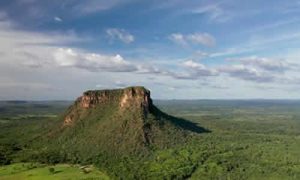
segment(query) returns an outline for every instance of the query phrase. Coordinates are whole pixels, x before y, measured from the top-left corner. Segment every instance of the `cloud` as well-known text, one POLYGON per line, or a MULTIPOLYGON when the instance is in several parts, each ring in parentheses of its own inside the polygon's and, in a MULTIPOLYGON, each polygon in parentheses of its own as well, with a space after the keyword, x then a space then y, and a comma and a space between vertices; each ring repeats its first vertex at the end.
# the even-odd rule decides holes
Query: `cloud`
POLYGON ((202 64, 196 62, 192 60, 189 60, 177 65, 177 70, 171 69, 165 69, 151 65, 141 64, 137 65, 138 70, 137 73, 142 74, 149 74, 163 76, 170 77, 175 79, 186 80, 194 80, 199 79, 205 77, 216 76, 219 74, 218 73, 215 69, 211 69, 202 64))
POLYGON ((49 85, 50 84, 44 83, 37 83, 21 82, 7 82, 4 84, 0 84, 0 87, 3 88, 10 88, 19 89, 19 88, 23 90, 29 91, 36 90, 45 90, 43 91, 48 90, 48 91, 55 90, 60 90, 56 88, 49 85))
MULTIPOLYGON (((165 82, 168 87, 177 88, 180 83, 184 85, 188 83, 191 89, 198 88, 199 82, 211 82, 208 84, 203 84, 202 92, 208 89, 228 89, 232 90, 234 86, 240 86, 242 83, 254 85, 266 84, 270 86, 280 85, 290 87, 295 86, 299 83, 298 72, 299 66, 284 59, 277 59, 257 57, 246 57, 231 59, 226 65, 218 64, 205 65, 205 61, 197 61, 193 58, 183 61, 177 59, 175 64, 173 60, 153 61, 148 60, 149 65, 143 59, 139 60, 135 59, 131 60, 122 55, 118 54, 97 53, 78 48, 71 47, 74 43, 85 41, 74 34, 64 33, 55 33, 47 32, 43 33, 31 32, 16 29, 14 23, 7 21, 0 21, 0 51, 1 55, 0 64, 0 74, 9 77, 16 78, 10 81, 3 81, 0 76, 0 81, 3 85, 7 84, 7 89, 12 89, 15 87, 22 87, 26 88, 26 84, 30 85, 32 89, 50 89, 57 86, 60 88, 69 85, 75 87, 75 83, 68 79, 63 79, 73 74, 82 81, 89 81, 92 86, 84 85, 77 85, 78 91, 87 88, 94 87, 98 83, 110 87, 130 85, 134 82, 144 84, 139 79, 151 77, 155 77, 159 82, 165 82), (106 77, 99 82, 98 76, 106 77), (58 72, 62 70, 62 76, 57 76, 58 72), (47 85, 36 85, 44 82, 47 85), (119 82, 115 80, 125 77, 119 82), (236 85, 236 81, 241 84, 236 85), (51 70, 53 73, 47 73, 51 70)), ((177 40, 181 40, 189 44, 204 44, 203 39, 199 40, 198 35, 204 33, 196 33, 179 36, 177 36, 177 40)), ((201 58, 211 56, 210 54, 199 51, 198 53, 201 58)), ((149 80, 146 85, 150 84, 154 80, 149 80)), ((120 40, 117 35, 115 40, 120 40)))
POLYGON ((193 74, 197 76, 214 76, 218 75, 218 74, 217 70, 213 69, 211 69, 202 64, 196 62, 192 60, 187 60, 189 61, 185 61, 182 65, 186 68, 187 68, 191 71, 192 71, 193 74))
POLYGON ((86 52, 86 51, 80 49, 68 48, 68 43, 81 42, 86 40, 84 39, 79 39, 75 34, 39 33, 16 30, 14 24, 8 21, 0 21, 0 39, 2 43, 0 45, 0 52, 3 56, 0 60, 1 65, 5 66, 9 64, 12 66, 22 66, 30 68, 53 68, 57 67, 68 68, 76 68, 86 70, 92 72, 132 72, 140 74, 148 74, 172 77, 177 78, 179 77, 178 73, 167 70, 163 68, 145 64, 144 63, 134 64, 126 60, 120 54, 112 55, 86 52), (7 61, 8 58, 11 61, 7 61))
POLYGON ((292 30, 294 31, 276 33, 266 32, 268 33, 260 36, 256 34, 255 36, 247 34, 246 36, 250 36, 250 39, 245 42, 239 44, 235 44, 234 47, 230 47, 226 48, 222 51, 214 53, 211 54, 211 57, 218 57, 233 56, 254 53, 272 51, 279 49, 277 50, 282 50, 286 48, 286 47, 282 46, 288 44, 294 45, 294 44, 299 42, 300 36, 300 32, 296 31, 292 30))
MULTIPOLYGON (((5 2, 1 1, 0 11, 5 11, 8 17, 15 22, 17 22, 22 26, 26 28, 32 24, 35 28, 38 22, 38 26, 42 24, 44 25, 49 23, 49 19, 54 19, 53 14, 65 17, 67 19, 72 19, 72 20, 91 15, 101 12, 105 11, 109 11, 115 8, 131 2, 131 0, 108 0, 110 1, 102 0, 90 0, 86 1, 78 0, 63 0, 65 1, 57 0, 46 0, 42 1, 38 0, 12 0, 5 2)), ((71 22, 74 23, 74 21, 71 22)))
POLYGON ((0 63, 24 65, 30 67, 39 67, 47 65, 50 63, 50 57, 52 56, 52 52, 56 49, 57 46, 63 46, 72 43, 84 42, 88 39, 80 38, 75 34, 71 33, 42 33, 32 32, 21 30, 16 29, 16 25, 10 21, 6 20, 4 21, 0 21, 0 53, 2 56, 0 63))
POLYGON ((54 21, 58 22, 62 22, 63 20, 59 17, 55 16, 57 17, 54 17, 54 21))
POLYGON ((188 44, 187 43, 183 34, 178 33, 175 33, 171 34, 168 38, 175 43, 179 44, 184 46, 188 44))
POLYGON ((119 88, 122 88, 127 87, 130 85, 128 84, 123 82, 118 80, 119 81, 115 81, 115 86, 119 88))
MULTIPOLYGON (((297 72, 299 65, 283 60, 277 59, 271 59, 255 57, 247 57, 230 60, 235 64, 226 66, 222 65, 216 65, 209 67, 201 63, 191 60, 184 61, 182 64, 178 64, 173 68, 169 68, 168 64, 161 65, 148 65, 144 63, 133 63, 124 59, 121 55, 111 55, 87 52, 80 49, 69 48, 66 46, 70 43, 85 41, 73 34, 41 33, 31 32, 16 30, 14 24, 8 21, 0 21, 0 39, 2 43, 0 45, 0 52, 2 56, 0 62, 4 67, 8 64, 12 66, 23 66, 31 68, 52 67, 73 68, 82 69, 91 72, 128 72, 143 75, 147 74, 176 79, 187 80, 197 80, 206 77, 210 77, 214 78, 221 77, 225 74, 232 78, 255 82, 266 82, 271 83, 278 82, 282 82, 289 79, 286 83, 295 84, 295 75, 289 75, 291 71, 297 72), (287 75, 281 74, 286 73, 287 75)), ((182 39, 189 42, 192 36, 182 36, 182 39)), ((207 54, 200 53, 204 56, 207 54)))
POLYGON ((223 85, 222 83, 218 84, 214 83, 216 82, 211 82, 205 81, 200 83, 199 82, 199 86, 200 90, 202 88, 208 88, 217 89, 221 90, 230 89, 230 87, 226 85, 223 85))
POLYGON ((211 56, 212 55, 206 52, 200 51, 195 51, 193 55, 195 58, 199 59, 203 59, 211 56))
POLYGON ((114 56, 106 55, 91 53, 80 52, 69 48, 67 49, 63 48, 59 48, 54 54, 54 60, 58 66, 67 67, 74 67, 88 70, 93 72, 96 71, 117 72, 133 72, 137 70, 137 67, 129 62, 124 60, 122 56, 118 55, 118 54, 114 56))
POLYGON ((15 24, 10 21, 5 20, 7 21, 0 21, 0 38, 1 42, 0 46, 0 50, 7 52, 15 51, 19 49, 26 48, 34 47, 38 48, 43 46, 44 47, 48 46, 63 45, 72 43, 88 41, 88 38, 84 38, 80 37, 73 33, 45 33, 31 32, 17 29, 15 24))
POLYGON ((291 62, 285 59, 272 58, 258 57, 255 56, 251 57, 246 57, 227 59, 227 61, 234 64, 224 65, 220 65, 216 68, 220 74, 220 76, 227 75, 232 78, 239 79, 256 83, 269 83, 281 85, 285 84, 286 85, 297 85, 297 77, 299 76, 299 72, 300 64, 295 62, 291 62))
POLYGON ((160 68, 156 67, 152 65, 143 64, 139 64, 138 66, 137 64, 138 72, 138 73, 143 74, 149 74, 164 75, 170 75, 170 72, 166 70, 164 70, 160 68))
POLYGON ((287 60, 281 59, 271 59, 267 58, 251 57, 247 57, 249 58, 234 59, 241 62, 242 64, 255 67, 266 71, 275 72, 286 72, 286 71, 294 69, 298 65, 285 61, 287 60))
POLYGON ((171 9, 175 11, 177 16, 178 15, 184 15, 188 14, 199 15, 204 16, 210 22, 224 23, 230 20, 234 17, 232 13, 233 9, 225 8, 225 6, 229 6, 229 4, 231 8, 231 1, 221 1, 217 2, 211 1, 204 1, 194 0, 187 2, 180 0, 171 0, 169 1, 165 1, 155 4, 156 8, 161 9, 171 9))
POLYGON ((214 46, 215 44, 215 38, 211 35, 207 33, 193 33, 195 34, 191 34, 187 35, 186 39, 196 44, 201 44, 207 46, 214 46))
POLYGON ((242 57, 244 58, 228 59, 228 60, 239 64, 236 64, 227 66, 219 67, 219 72, 228 74, 232 77, 241 79, 249 81, 259 82, 259 83, 263 82, 270 83, 280 83, 297 84, 294 77, 297 73, 300 67, 300 64, 290 62, 286 60, 282 59, 276 59, 257 57, 242 57))
POLYGON ((198 44, 210 47, 215 45, 216 43, 216 42, 215 38, 211 35, 207 33, 196 33, 184 35, 180 33, 174 33, 170 35, 169 36, 168 38, 175 43, 179 44, 184 46, 192 44, 198 45, 198 44))
POLYGON ((273 34, 275 33, 270 33, 259 36, 258 35, 252 36, 252 37, 248 43, 248 46, 262 46, 273 45, 274 43, 278 43, 279 44, 284 42, 299 41, 300 37, 300 33, 297 29, 296 31, 292 30, 294 31, 287 31, 283 33, 273 34))
POLYGON ((117 40, 119 40, 127 44, 131 44, 130 43, 134 42, 135 38, 133 35, 126 31, 122 29, 112 28, 106 30, 106 33, 112 41, 117 40))
POLYGON ((198 77, 191 73, 183 72, 172 72, 171 75, 172 78, 182 80, 196 80, 198 77))
POLYGON ((137 71, 137 67, 124 59, 121 55, 109 55, 92 53, 88 53, 78 49, 65 48, 64 46, 70 43, 86 41, 83 39, 79 39, 76 35, 72 34, 37 33, 17 30, 14 28, 14 24, 8 21, 0 21, 0 53, 3 54, 0 63, 9 64, 16 66, 21 65, 27 67, 36 68, 56 66, 63 67, 73 67, 83 69, 90 71, 120 72, 130 72, 137 71))
POLYGON ((193 7, 191 12, 195 14, 203 14, 208 16, 209 21, 216 22, 226 22, 230 20, 231 18, 231 17, 230 13, 229 13, 222 8, 220 3, 217 3, 213 4, 208 4, 200 7, 194 8, 193 7))
POLYGON ((273 82, 275 79, 276 78, 272 75, 268 73, 260 71, 255 68, 249 67, 247 67, 243 65, 233 65, 231 66, 223 67, 219 68, 219 72, 229 74, 231 77, 240 79, 248 81, 252 81, 260 83, 267 82, 273 82))
POLYGON ((192 60, 188 60, 178 65, 178 69, 176 71, 174 70, 170 70, 170 71, 158 69, 158 70, 154 72, 157 74, 164 75, 175 79, 184 80, 195 80, 200 79, 206 77, 218 76, 218 72, 215 69, 206 67, 205 65, 198 63, 192 60))
POLYGON ((271 23, 265 24, 265 23, 258 26, 254 27, 250 29, 248 29, 241 33, 256 33, 256 34, 260 32, 269 31, 273 31, 280 28, 284 27, 289 26, 292 24, 299 23, 300 19, 298 18, 288 18, 290 19, 286 19, 277 21, 272 21, 271 23))
POLYGON ((232 48, 228 48, 223 51, 212 53, 211 52, 210 57, 222 57, 227 56, 238 55, 242 54, 246 52, 250 52, 255 50, 254 49, 249 47, 250 48, 241 47, 235 48, 236 47, 232 48))
POLYGON ((184 61, 181 65, 188 71, 184 72, 170 72, 171 76, 176 79, 182 79, 191 80, 202 79, 205 77, 224 78, 226 74, 231 78, 238 79, 250 82, 259 83, 274 83, 297 84, 297 78, 294 77, 297 76, 300 64, 292 63, 282 59, 273 59, 254 57, 243 57, 245 58, 231 59, 229 60, 235 64, 223 65, 216 65, 212 67, 208 67, 200 63, 193 60, 184 61))
POLYGON ((113 8, 121 4, 127 3, 129 1, 127 0, 112 0, 108 1, 104 0, 90 0, 88 1, 75 1, 77 2, 73 5, 73 9, 76 11, 80 12, 80 14, 89 14, 103 11, 112 9, 113 8))
POLYGON ((249 81, 260 82, 258 83, 265 82, 271 83, 284 81, 290 78, 285 76, 284 76, 283 72, 284 73, 295 71, 299 65, 292 63, 289 62, 283 59, 275 59, 256 57, 242 57, 244 58, 228 59, 228 60, 233 62, 238 63, 233 65, 220 67, 219 72, 225 73, 231 76, 232 77, 241 79, 249 81))

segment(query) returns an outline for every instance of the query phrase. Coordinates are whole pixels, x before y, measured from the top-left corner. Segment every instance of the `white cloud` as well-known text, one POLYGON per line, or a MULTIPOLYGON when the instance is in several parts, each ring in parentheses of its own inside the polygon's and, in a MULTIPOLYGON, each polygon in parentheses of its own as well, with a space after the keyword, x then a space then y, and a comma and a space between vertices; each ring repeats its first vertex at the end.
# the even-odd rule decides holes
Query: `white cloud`
POLYGON ((234 1, 212 1, 206 0, 208 1, 194 1, 191 3, 186 3, 183 1, 181 1, 181 4, 177 5, 179 13, 179 15, 186 14, 190 14, 199 16, 197 18, 205 19, 210 23, 225 23, 233 20, 234 19, 239 18, 242 16, 249 16, 249 14, 253 14, 252 9, 251 9, 247 6, 246 10, 244 9, 238 9, 236 8, 237 4, 241 4, 238 2, 234 1))
MULTIPOLYGON (((35 33, 24 31, 16 30, 13 23, 6 21, 1 21, 0 24, 0 52, 2 57, 0 61, 2 67, 11 66, 24 66, 32 68, 41 68, 39 67, 52 68, 59 67, 73 69, 80 69, 91 72, 129 72, 143 76, 148 74, 162 77, 185 80, 199 80, 205 77, 215 78, 227 75, 231 78, 254 82, 261 82, 276 83, 285 81, 290 84, 295 84, 298 75, 296 72, 299 66, 284 60, 280 60, 254 57, 247 57, 233 60, 234 65, 216 65, 209 67, 193 60, 187 60, 177 66, 173 64, 173 68, 168 67, 168 63, 162 66, 148 65, 142 62, 138 63, 132 63, 126 60, 120 55, 112 55, 87 52, 83 50, 64 47, 71 42, 79 42, 83 40, 72 34, 35 33), (294 70, 294 74, 289 73, 294 70)), ((197 39, 195 33, 194 36, 177 36, 177 40, 183 40, 188 42, 197 39)), ((200 53, 204 56, 207 54, 200 53)))
POLYGON ((48 47, 58 45, 62 45, 77 42, 87 41, 88 39, 83 38, 79 38, 77 35, 70 33, 41 33, 18 30, 15 28, 15 24, 9 21, 0 21, 0 38, 1 42, 0 47, 0 51, 4 51, 7 53, 14 51, 21 50, 19 49, 31 48, 35 47, 36 48, 48 47))
POLYGON ((300 19, 298 17, 296 18, 291 18, 277 21, 273 21, 270 23, 264 23, 250 29, 248 29, 242 32, 244 34, 250 34, 256 33, 256 34, 261 32, 268 31, 273 31, 277 29, 279 29, 283 27, 290 26, 290 25, 295 23, 299 23, 300 19))
POLYGON ((272 74, 261 71, 253 67, 247 67, 244 65, 242 65, 238 64, 240 65, 235 65, 223 67, 219 68, 219 72, 229 74, 231 77, 240 79, 248 81, 258 82, 259 83, 274 82, 275 78, 272 74))
POLYGON ((58 22, 62 22, 63 20, 59 17, 55 16, 57 17, 54 17, 54 21, 58 22))
POLYGON ((213 46, 217 43, 216 42, 215 38, 211 35, 207 33, 196 33, 184 35, 180 33, 174 33, 170 35, 169 34, 169 39, 175 43, 179 44, 184 46, 192 44, 198 44, 206 46, 213 46))
POLYGON ((190 12, 197 14, 203 14, 207 15, 209 20, 213 22, 226 22, 231 19, 231 15, 221 7, 220 3, 217 3, 213 4, 208 4, 200 7, 192 8, 192 11, 190 12))
POLYGON ((62 46, 70 43, 87 41, 86 39, 82 39, 74 34, 64 33, 41 33, 18 30, 15 28, 15 24, 9 21, 0 21, 0 53, 2 56, 0 62, 8 64, 19 64, 28 66, 33 67, 39 67, 43 65, 50 63, 50 58, 56 46, 62 46))
POLYGON ((138 73, 143 74, 149 74, 164 75, 170 75, 170 72, 166 70, 164 70, 155 66, 151 65, 143 64, 139 64, 138 66, 137 64, 138 72, 138 73))
POLYGON ((184 46, 188 44, 187 43, 183 34, 178 33, 174 33, 170 35, 169 38, 169 39, 175 43, 179 44, 184 46))
POLYGON ((284 59, 260 58, 262 57, 242 57, 244 58, 228 59, 228 60, 236 64, 230 65, 223 65, 218 68, 219 72, 227 74, 234 78, 242 79, 248 81, 257 82, 261 83, 262 82, 268 83, 293 84, 297 84, 295 80, 298 75, 300 64, 298 63, 290 62, 284 59))
POLYGON ((217 69, 216 71, 215 69, 206 67, 204 64, 198 63, 192 60, 188 60, 186 61, 182 64, 185 68, 189 69, 189 73, 190 71, 192 76, 196 76, 197 78, 205 76, 214 76, 218 75, 217 69))
POLYGON ((195 51, 193 55, 193 57, 197 58, 198 59, 203 59, 211 56, 212 55, 206 52, 200 51, 195 51))
POLYGON ((283 59, 273 59, 267 58, 251 57, 247 57, 245 58, 233 59, 234 61, 238 61, 245 65, 251 66, 267 71, 276 73, 277 72, 283 72, 297 68, 298 70, 299 66, 299 65, 292 63, 289 62, 283 59))
MULTIPOLYGON (((205 63, 192 60, 183 61, 176 60, 176 65, 172 60, 158 61, 149 65, 142 61, 131 61, 118 54, 113 55, 109 54, 87 52, 85 50, 68 47, 69 43, 85 41, 74 34, 64 33, 42 33, 30 32, 16 29, 13 23, 6 21, 0 21, 0 53, 2 58, 0 60, 0 94, 7 93, 14 97, 13 89, 24 89, 29 92, 28 97, 36 96, 35 93, 40 93, 40 97, 45 97, 42 90, 49 90, 49 92, 58 93, 56 89, 74 89, 76 93, 88 88, 94 88, 96 83, 104 86, 102 88, 109 87, 137 84, 145 84, 151 86, 152 80, 146 82, 139 79, 146 79, 150 77, 155 77, 158 82, 164 82, 166 86, 176 88, 176 92, 182 90, 184 98, 187 91, 177 88, 188 84, 190 89, 194 88, 195 93, 200 82, 209 82, 209 84, 200 84, 203 86, 202 91, 208 94, 215 95, 209 90, 214 89, 228 90, 233 93, 240 93, 240 91, 246 89, 243 85, 255 85, 264 83, 272 87, 279 87, 283 86, 292 87, 296 87, 299 82, 299 73, 297 73, 299 66, 286 60, 278 59, 254 57, 247 57, 231 60, 226 66, 218 64, 205 65, 205 63), (79 81, 85 84, 77 85, 79 81), (230 91, 235 88, 237 91, 230 91), (123 72, 122 74, 114 72, 123 72), (120 74, 122 81, 120 81, 120 74)), ((203 43, 202 39, 198 40, 197 33, 192 36, 187 35, 177 36, 177 40, 189 43, 203 43)), ((204 57, 211 55, 199 51, 199 56, 204 57)), ((15 93, 23 94, 20 90, 15 93)))
MULTIPOLYGON (((291 29, 293 30, 289 30, 284 32, 277 32, 274 30, 270 31, 266 31, 266 33, 260 34, 259 33, 249 34, 243 35, 249 37, 251 37, 246 41, 238 44, 234 44, 234 47, 229 47, 219 52, 213 53, 212 52, 211 57, 220 57, 231 56, 247 54, 261 52, 267 51, 282 50, 286 50, 286 47, 281 47, 286 44, 291 44, 292 46, 300 41, 300 33, 298 30, 294 30, 294 28, 291 29)), ((277 28, 277 30, 279 29, 281 28, 277 28)))
POLYGON ((79 55, 71 49, 66 49, 60 48, 56 50, 53 55, 55 61, 57 65, 65 67, 68 67, 75 66, 77 62, 79 57, 78 57, 79 55))
POLYGON ((183 64, 184 66, 189 68, 196 69, 203 69, 206 67, 204 65, 193 61, 194 60, 187 60, 189 61, 185 61, 183 64))
POLYGON ((168 90, 173 91, 177 90, 176 89, 175 87, 168 87, 168 90))
POLYGON ((129 0, 108 0, 110 1, 102 0, 88 0, 90 1, 85 1, 75 2, 77 3, 74 7, 73 9, 81 14, 89 14, 103 11, 111 9, 123 3, 125 3, 129 0))
POLYGON ((186 39, 196 44, 201 44, 207 46, 214 46, 215 44, 215 38, 211 35, 207 33, 193 33, 195 34, 191 34, 187 35, 186 39))
POLYGON ((224 23, 234 18, 234 14, 232 13, 233 9, 228 9, 228 4, 231 4, 231 1, 217 1, 219 2, 211 1, 190 1, 187 3, 186 1, 178 0, 170 0, 168 1, 163 1, 159 3, 156 4, 156 8, 161 9, 167 9, 171 8, 176 9, 176 15, 195 14, 203 16, 210 22, 224 23))
POLYGON ((133 35, 126 31, 122 29, 112 28, 108 29, 107 28, 106 32, 110 39, 113 40, 119 40, 127 44, 129 44, 133 42, 134 42, 135 39, 133 35))
POLYGON ((122 56, 118 55, 118 54, 114 56, 106 55, 92 53, 88 53, 72 50, 74 49, 67 48, 69 49, 60 48, 55 52, 54 53, 54 59, 56 63, 58 66, 67 67, 74 67, 88 70, 89 71, 97 71, 118 72, 132 72, 137 70, 137 67, 129 62, 124 60, 122 56))
POLYGON ((237 48, 228 48, 223 51, 212 53, 211 52, 210 57, 221 57, 234 55, 238 55, 246 52, 252 51, 254 50, 250 48, 246 48, 241 47, 237 48))

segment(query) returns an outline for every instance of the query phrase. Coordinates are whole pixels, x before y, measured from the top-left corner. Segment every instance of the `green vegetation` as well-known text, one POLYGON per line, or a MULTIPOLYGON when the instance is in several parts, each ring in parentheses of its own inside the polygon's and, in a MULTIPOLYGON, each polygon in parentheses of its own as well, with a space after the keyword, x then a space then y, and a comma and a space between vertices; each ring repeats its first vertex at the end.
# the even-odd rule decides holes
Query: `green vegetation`
POLYGON ((56 131, 49 132, 48 144, 40 153, 36 155, 39 161, 46 162, 50 161, 54 163, 64 161, 75 163, 94 163, 95 159, 100 156, 111 157, 127 156, 133 154, 137 156, 144 156, 154 149, 164 149, 179 144, 185 143, 186 139, 188 135, 187 131, 205 131, 190 122, 170 116, 162 112, 153 105, 150 98, 149 91, 141 87, 130 88, 114 90, 88 91, 84 93, 84 96, 79 98, 66 112, 61 121, 57 126, 56 131), (60 154, 60 156, 55 156, 52 154, 60 154), (48 157, 52 159, 44 159, 48 157), (59 152, 57 147, 60 147, 59 152))
MULTIPOLYGON (((4 166, 0 167, 0 179, 11 178, 6 176, 18 175, 22 179, 29 178, 24 174, 38 174, 42 171, 46 175, 43 179, 65 174, 69 171, 79 174, 75 177, 93 175, 75 167, 71 170, 64 170, 60 173, 56 173, 61 166, 71 167, 60 163, 88 165, 93 163, 96 169, 91 172, 98 173, 98 168, 113 179, 222 179, 300 179, 300 101, 154 101, 161 110, 179 118, 171 120, 179 122, 182 127, 190 126, 189 137, 165 147, 150 147, 151 151, 146 151, 136 154, 136 152, 120 154, 108 153, 104 151, 97 153, 91 152, 82 145, 78 151, 73 151, 70 147, 60 148, 36 148, 49 144, 41 140, 49 128, 55 127, 62 121, 55 117, 63 112, 68 103, 61 107, 60 112, 55 108, 48 107, 41 112, 39 108, 35 109, 31 103, 22 104, 26 112, 19 110, 18 114, 10 113, 5 110, 0 113, 0 163, 4 166), (8 174, 14 166, 22 167, 22 164, 28 165, 32 164, 37 167, 31 170, 25 169, 21 172, 12 175, 8 174), (194 124, 187 124, 179 119, 187 119, 210 131, 192 131, 194 124), (23 162, 42 162, 43 164, 34 163, 19 163, 23 162), (54 168, 54 174, 50 172, 50 168, 54 168), (30 106, 30 114, 26 106, 30 106), (59 165, 52 165, 58 163, 59 165)), ((81 143, 80 129, 77 136, 72 136, 80 139, 72 139, 77 143, 81 143)), ((92 137, 100 132, 90 127, 92 137)), ((169 131, 170 135, 177 136, 178 131, 169 131)), ((111 143, 112 139, 108 139, 105 143, 111 143)), ((13 108, 9 108, 9 112, 14 112, 13 108)), ((91 142, 95 141, 91 138, 91 142)))
POLYGON ((77 165, 58 164, 54 166, 49 166, 41 164, 33 163, 16 163, 11 165, 0 167, 0 179, 5 180, 14 180, 16 179, 21 180, 23 179, 34 180, 61 179, 59 180, 76 179, 81 180, 88 179, 107 180, 110 178, 93 167, 81 167, 77 165))

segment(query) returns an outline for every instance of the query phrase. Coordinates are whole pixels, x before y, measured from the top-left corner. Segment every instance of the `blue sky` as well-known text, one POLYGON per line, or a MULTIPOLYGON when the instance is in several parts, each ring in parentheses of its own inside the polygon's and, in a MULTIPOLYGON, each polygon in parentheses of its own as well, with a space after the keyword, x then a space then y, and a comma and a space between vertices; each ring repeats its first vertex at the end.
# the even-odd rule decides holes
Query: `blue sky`
POLYGON ((167 1, 149 0, 145 1, 139 0, 89 0, 85 1, 73 0, 12 0, 0 2, 0 100, 13 100, 18 99, 35 100, 73 99, 88 89, 118 88, 135 85, 143 85, 151 90, 154 98, 165 99, 250 99, 254 98, 277 99, 299 99, 300 65, 299 59, 300 53, 300 0, 282 1, 278 0, 268 1, 255 0, 245 1, 229 0, 225 1, 199 0, 171 0, 167 1))

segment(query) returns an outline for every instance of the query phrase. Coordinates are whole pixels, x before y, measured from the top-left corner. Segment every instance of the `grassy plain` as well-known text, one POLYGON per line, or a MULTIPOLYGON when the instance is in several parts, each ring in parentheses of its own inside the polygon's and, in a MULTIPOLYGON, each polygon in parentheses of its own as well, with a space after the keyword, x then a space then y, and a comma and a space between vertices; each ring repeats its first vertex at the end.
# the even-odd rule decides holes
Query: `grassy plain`
POLYGON ((54 165, 45 165, 34 163, 13 163, 15 164, 0 167, 0 179, 5 180, 20 180, 24 179, 33 180, 40 180, 57 179, 61 180, 76 179, 80 180, 87 179, 107 180, 110 178, 93 167, 85 167, 85 170, 79 168, 81 167, 77 165, 60 164, 54 165))

